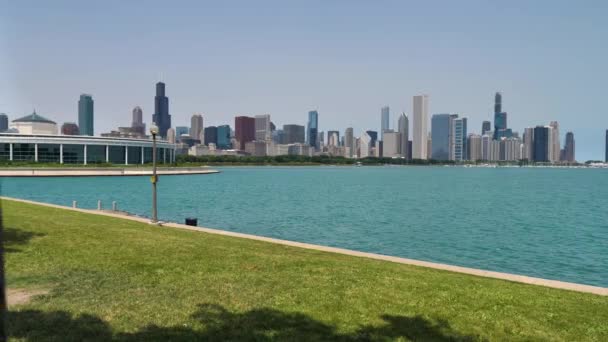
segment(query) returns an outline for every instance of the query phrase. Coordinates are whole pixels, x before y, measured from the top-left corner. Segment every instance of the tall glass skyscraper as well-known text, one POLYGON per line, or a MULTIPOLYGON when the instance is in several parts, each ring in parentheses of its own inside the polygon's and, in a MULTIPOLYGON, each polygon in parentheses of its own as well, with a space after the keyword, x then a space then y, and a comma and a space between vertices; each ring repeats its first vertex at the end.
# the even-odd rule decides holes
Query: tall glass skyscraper
POLYGON ((431 119, 431 138, 432 142, 431 147, 431 158, 435 160, 450 160, 450 143, 452 114, 434 114, 431 119))
POLYGON ((390 108, 387 106, 381 108, 381 129, 380 133, 382 142, 384 139, 384 132, 390 129, 390 108))
POLYGON ((313 148, 317 148, 318 142, 318 111, 308 111, 308 117, 306 143, 313 148))
POLYGON ((550 127, 541 126, 537 126, 534 128, 533 139, 533 160, 536 162, 549 162, 549 141, 550 127))
POLYGON ((497 140, 503 137, 507 137, 508 134, 504 133, 507 129, 507 113, 502 111, 502 96, 500 92, 495 93, 494 117, 494 139, 497 140))
POLYGON ((230 149, 231 147, 230 132, 230 126, 228 125, 222 125, 217 127, 217 148, 222 149, 230 149))
POLYGON ((452 132, 451 137, 452 139, 451 144, 452 154, 453 154, 451 159, 458 161, 468 160, 467 149, 467 118, 454 118, 452 124, 452 132))
POLYGON ((91 95, 87 94, 81 94, 78 104, 78 123, 80 135, 94 136, 94 102, 91 95))
POLYGON ((171 116, 169 113, 169 101, 167 96, 165 96, 165 84, 162 82, 158 82, 156 85, 155 106, 155 111, 152 118, 154 123, 158 126, 159 132, 159 136, 165 139, 167 135, 167 131, 171 126, 171 116))
POLYGON ((484 121, 483 120, 482 125, 481 135, 483 135, 492 130, 491 126, 491 122, 489 121, 484 121))
POLYGON ((215 126, 209 126, 204 128, 204 144, 208 146, 211 143, 215 144, 217 147, 218 143, 218 128, 215 126))

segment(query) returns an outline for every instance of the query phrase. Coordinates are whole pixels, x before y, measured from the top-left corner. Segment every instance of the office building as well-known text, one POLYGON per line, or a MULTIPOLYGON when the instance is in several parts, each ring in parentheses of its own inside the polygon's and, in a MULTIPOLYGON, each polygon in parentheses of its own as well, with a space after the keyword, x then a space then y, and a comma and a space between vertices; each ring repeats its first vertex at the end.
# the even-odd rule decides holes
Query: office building
POLYGON ((536 126, 533 133, 534 137, 533 142, 533 160, 536 162, 550 162, 550 127, 544 126, 536 126))
POLYGON ((395 132, 392 130, 388 129, 384 131, 384 139, 382 142, 382 157, 397 158, 401 157, 400 149, 401 147, 401 140, 402 138, 400 132, 395 132))
POLYGON ((201 114, 193 114, 191 117, 191 122, 189 134, 193 139, 202 141, 205 139, 202 139, 203 133, 203 118, 201 114))
POLYGON ((177 140, 181 139, 179 138, 185 135, 189 136, 189 128, 185 126, 178 126, 176 127, 175 128, 176 136, 177 140))
POLYGON ((488 133, 481 136, 481 157, 480 159, 485 161, 489 161, 490 159, 491 150, 490 141, 492 141, 492 135, 489 131, 488 133))
POLYGON ((567 132, 565 139, 564 151, 564 155, 562 160, 566 162, 573 163, 576 161, 575 156, 575 143, 574 136, 572 132, 567 132))
POLYGON ((431 158, 435 160, 450 160, 451 151, 452 129, 452 122, 454 117, 450 114, 436 114, 432 116, 431 123, 431 140, 432 138, 431 147, 431 158))
POLYGON ((481 160, 482 160, 482 136, 475 134, 469 134, 468 136, 468 140, 467 145, 468 151, 467 156, 468 154, 468 160, 474 161, 481 160))
POLYGON ((428 95, 419 95, 413 97, 413 134, 412 147, 413 159, 427 159, 428 131, 427 125, 428 125, 428 95))
POLYGON ((388 106, 386 106, 381 108, 381 131, 380 129, 381 138, 380 140, 384 141, 384 132, 390 129, 390 110, 388 106))
POLYGON ((450 160, 461 161, 468 159, 467 154, 467 118, 462 118, 452 117, 452 122, 450 138, 450 160))
POLYGON ((270 115, 266 114, 262 115, 255 115, 255 140, 262 141, 270 141, 272 137, 271 130, 271 126, 270 115))
POLYGON ((534 128, 529 127, 531 128, 526 128, 524 129, 523 140, 523 146, 522 159, 526 160, 531 161, 535 158, 533 158, 534 144, 533 142, 534 138, 534 128))
POLYGON ((65 122, 61 127, 61 134, 64 135, 80 135, 79 130, 79 128, 76 123, 70 122, 65 122))
POLYGON ((481 131, 482 133, 481 135, 487 134, 488 131, 489 133, 492 129, 491 126, 491 122, 489 121, 483 121, 482 123, 482 127, 481 131))
POLYGON ((322 131, 320 132, 318 132, 317 139, 317 144, 316 148, 319 150, 322 150, 324 146, 324 132, 322 131))
POLYGON ((359 140, 359 157, 362 158, 366 158, 372 156, 372 151, 373 147, 372 143, 373 139, 372 138, 369 134, 368 132, 363 132, 362 135, 359 140))
POLYGON ((9 127, 8 117, 6 114, 2 113, 0 113, 0 132, 5 132, 9 127))
POLYGON ((355 154, 355 146, 354 131, 352 127, 348 127, 350 128, 346 128, 344 137, 345 157, 350 158, 352 158, 355 154))
POLYGON ((247 142, 255 140, 255 120, 253 117, 241 116, 237 116, 235 119, 235 138, 238 143, 238 146, 234 146, 234 148, 244 151, 245 149, 245 145, 247 142))
POLYGON ((267 154, 267 141, 255 140, 254 141, 250 141, 245 144, 245 149, 244 151, 250 155, 255 156, 266 156, 267 154))
POLYGON ((143 113, 142 109, 138 106, 136 106, 132 111, 132 120, 130 130, 141 137, 145 136, 147 134, 146 130, 146 126, 143 122, 143 113))
POLYGON ((166 141, 167 141, 172 144, 175 144, 176 142, 176 133, 174 128, 170 128, 167 130, 167 134, 166 141))
POLYGON ((502 111, 502 96, 500 92, 495 93, 494 117, 494 139, 499 140, 503 137, 512 137, 512 132, 507 130, 507 113, 502 111))
POLYGON ((339 131, 328 131, 327 134, 327 146, 339 146, 340 144, 339 135, 339 131))
POLYGON ((231 130, 229 125, 222 125, 217 127, 217 143, 216 145, 218 149, 231 149, 232 147, 230 134, 231 130))
POLYGON ((167 135, 167 131, 171 126, 171 116, 169 113, 169 100, 165 92, 165 84, 162 82, 158 82, 156 85, 156 93, 154 101, 154 106, 155 110, 152 119, 158 128, 159 133, 158 133, 160 137, 165 138, 167 135))
POLYGON ((285 140, 284 144, 305 143, 305 127, 301 125, 289 124, 285 124, 287 125, 283 125, 283 129, 285 140))
POLYGON ((398 131, 401 136, 401 144, 399 150, 401 156, 406 159, 410 159, 410 156, 408 152, 409 132, 409 120, 406 114, 402 113, 398 120, 398 131))
POLYGON ((204 128, 204 145, 210 146, 209 145, 211 144, 218 145, 218 128, 215 126, 209 126, 204 128))
POLYGON ((512 137, 513 138, 501 138, 500 145, 499 160, 506 161, 517 161, 521 159, 521 153, 522 149, 521 146, 522 144, 520 139, 512 137))
POLYGON ((81 94, 78 103, 78 122, 79 130, 81 135, 94 136, 94 102, 91 95, 87 94, 81 94))
POLYGON ((308 115, 306 143, 310 146, 314 148, 318 148, 318 113, 315 109, 315 111, 308 111, 308 115))
POLYGON ((559 135, 559 123, 556 121, 552 121, 549 125, 551 128, 551 147, 550 145, 551 152, 550 161, 552 162, 556 162, 560 161, 560 157, 561 145, 559 135))
POLYGON ((371 139, 371 147, 376 147, 376 146, 378 139, 378 133, 375 131, 369 130, 365 132, 369 135, 369 136, 371 139))

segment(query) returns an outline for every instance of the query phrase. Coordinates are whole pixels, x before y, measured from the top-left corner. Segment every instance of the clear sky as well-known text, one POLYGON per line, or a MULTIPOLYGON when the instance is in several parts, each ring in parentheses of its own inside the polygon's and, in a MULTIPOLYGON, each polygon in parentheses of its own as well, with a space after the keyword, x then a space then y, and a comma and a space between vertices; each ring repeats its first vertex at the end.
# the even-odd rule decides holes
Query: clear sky
POLYGON ((146 123, 152 121, 154 85, 161 77, 167 86, 173 125, 188 125, 193 112, 203 113, 205 126, 229 123, 233 127, 235 115, 269 114, 277 126, 287 123, 305 124, 308 110, 318 109, 320 130, 355 128, 356 136, 364 129, 380 129, 380 107, 389 105, 393 127, 399 112, 411 113, 413 95, 424 93, 430 95, 430 113, 458 113, 469 118, 469 131, 479 133, 482 120, 492 120, 494 92, 501 91, 509 126, 520 133, 527 127, 559 120, 563 144, 565 131, 574 131, 579 160, 603 158, 605 131, 608 127, 606 96, 608 72, 608 1, 321 1, 11 1, 5 0, 0 8, 0 112, 8 113, 10 120, 30 113, 34 107, 39 113, 60 123, 77 120, 77 103, 80 93, 91 93, 95 101, 95 134, 130 124, 132 107, 142 106, 146 123))

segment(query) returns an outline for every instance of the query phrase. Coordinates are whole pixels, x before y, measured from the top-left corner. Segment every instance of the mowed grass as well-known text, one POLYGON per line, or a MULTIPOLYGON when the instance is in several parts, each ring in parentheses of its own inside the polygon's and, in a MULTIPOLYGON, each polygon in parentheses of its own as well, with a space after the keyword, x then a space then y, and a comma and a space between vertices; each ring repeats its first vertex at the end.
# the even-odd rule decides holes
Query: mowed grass
POLYGON ((608 341, 608 298, 600 296, 508 282, 436 270, 191 231, 156 227, 131 221, 2 200, 6 245, 6 267, 8 287, 13 289, 48 290, 48 294, 34 297, 29 303, 11 307, 7 321, 10 338, 19 341, 170 341, 273 340, 306 341, 400 340, 445 341, 502 340, 608 341))

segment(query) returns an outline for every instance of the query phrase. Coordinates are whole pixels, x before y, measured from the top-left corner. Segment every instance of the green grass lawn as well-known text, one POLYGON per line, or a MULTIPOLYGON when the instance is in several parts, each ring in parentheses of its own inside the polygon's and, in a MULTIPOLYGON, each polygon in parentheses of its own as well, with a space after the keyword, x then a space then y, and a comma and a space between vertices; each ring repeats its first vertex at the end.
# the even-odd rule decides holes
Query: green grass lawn
POLYGON ((572 292, 392 263, 191 231, 156 227, 131 221, 13 202, 4 200, 2 204, 5 228, 7 283, 11 289, 48 290, 48 294, 35 297, 29 303, 11 307, 7 321, 10 338, 19 341, 178 341, 267 340, 312 341, 394 340, 451 341, 494 340, 608 341, 608 297, 572 292))

